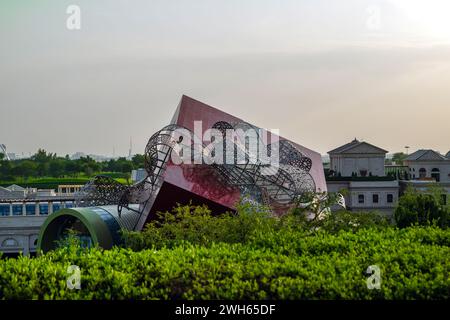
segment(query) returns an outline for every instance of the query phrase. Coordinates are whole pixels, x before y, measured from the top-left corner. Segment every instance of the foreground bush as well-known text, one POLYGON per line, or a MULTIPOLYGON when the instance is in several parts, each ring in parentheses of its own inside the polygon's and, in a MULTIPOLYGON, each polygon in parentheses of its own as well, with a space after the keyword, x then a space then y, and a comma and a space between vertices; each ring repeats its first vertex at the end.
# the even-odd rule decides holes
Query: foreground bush
POLYGON ((247 244, 260 235, 267 235, 274 231, 293 232, 299 232, 302 236, 313 233, 319 230, 334 233, 341 231, 356 231, 368 228, 375 228, 382 229, 390 226, 387 218, 374 212, 358 212, 338 211, 321 220, 309 221, 300 213, 291 213, 279 218, 271 216, 265 207, 256 208, 248 203, 242 203, 237 206, 237 214, 227 213, 216 216, 211 216, 211 211, 205 206, 196 206, 188 205, 175 207, 171 212, 159 213, 159 219, 149 223, 142 232, 131 232, 127 231, 122 235, 126 246, 136 251, 151 248, 157 249, 166 247, 171 248, 187 242, 204 246, 219 242, 247 244))
POLYGON ((232 243, 246 243, 251 239, 252 235, 258 232, 266 232, 280 227, 279 221, 271 216, 264 210, 257 210, 248 203, 238 205, 238 214, 229 213, 225 213, 212 217, 210 209, 206 206, 196 206, 188 205, 175 207, 171 212, 159 213, 159 218, 146 225, 145 229, 140 232, 133 232, 125 231, 122 236, 125 242, 125 246, 137 251, 149 248, 161 248, 166 247, 170 248, 187 242, 204 246, 219 242, 232 243))
POLYGON ((373 228, 356 231, 340 231, 335 234, 324 231, 310 232, 285 228, 272 228, 262 232, 256 232, 244 243, 210 243, 207 247, 180 241, 171 248, 149 249, 137 252, 124 248, 117 248, 107 251, 96 249, 86 250, 74 247, 63 248, 35 258, 0 259, 0 297, 6 299, 446 299, 450 298, 450 231, 432 227, 414 227, 400 230, 392 228, 378 230, 373 228), (66 285, 67 267, 75 264, 81 268, 81 290, 69 290, 66 285), (381 286, 379 290, 367 288, 367 268, 371 265, 378 265, 381 270, 381 286))

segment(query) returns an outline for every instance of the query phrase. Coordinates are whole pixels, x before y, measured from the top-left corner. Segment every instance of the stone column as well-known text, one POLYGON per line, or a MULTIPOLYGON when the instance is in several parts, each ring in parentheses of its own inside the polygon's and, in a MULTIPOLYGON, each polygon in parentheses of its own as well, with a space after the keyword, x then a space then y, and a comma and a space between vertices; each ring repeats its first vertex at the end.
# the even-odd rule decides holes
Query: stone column
POLYGON ((23 241, 23 254, 24 256, 28 256, 30 252, 29 244, 30 238, 29 240, 29 235, 26 235, 22 238, 26 239, 23 241))

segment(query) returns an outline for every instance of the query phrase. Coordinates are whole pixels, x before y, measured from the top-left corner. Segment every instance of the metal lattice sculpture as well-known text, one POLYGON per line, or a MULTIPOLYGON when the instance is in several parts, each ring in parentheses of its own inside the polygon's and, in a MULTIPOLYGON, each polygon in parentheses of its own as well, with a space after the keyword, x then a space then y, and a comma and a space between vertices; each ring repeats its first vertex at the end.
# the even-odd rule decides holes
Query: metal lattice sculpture
MULTIPOLYGON (((214 124, 212 128, 218 129, 223 135, 224 162, 211 164, 230 186, 238 187, 243 197, 249 201, 269 206, 280 205, 288 206, 293 204, 300 194, 308 192, 314 192, 316 188, 314 180, 309 173, 312 165, 311 159, 305 156, 291 143, 285 140, 266 145, 262 141, 259 135, 259 129, 245 122, 231 124, 227 122, 221 121, 214 124), (259 145, 267 149, 268 157, 273 148, 278 149, 280 161, 276 164, 265 163, 258 158, 257 150, 250 150, 247 146, 247 142, 229 138, 226 133, 230 129, 243 131, 254 130, 259 145), (228 150, 234 151, 233 163, 227 163, 225 155, 228 150), (242 160, 237 157, 238 151, 242 156, 242 160)), ((145 148, 145 168, 146 176, 140 181, 131 186, 124 186, 111 178, 103 176, 97 176, 84 186, 77 196, 77 206, 91 206, 113 204, 117 204, 120 212, 123 207, 136 211, 129 204, 140 204, 138 213, 143 214, 147 203, 162 185, 163 177, 168 161, 177 157, 182 160, 187 158, 182 153, 187 148, 193 150, 198 147, 204 163, 205 157, 211 157, 211 152, 201 143, 199 144, 192 140, 193 132, 183 127, 173 124, 165 127, 151 136, 145 148)))
MULTIPOLYGON (((119 214, 123 207, 136 212, 129 204, 141 204, 139 211, 144 208, 151 196, 162 183, 162 178, 168 160, 174 147, 182 141, 184 137, 180 134, 189 130, 176 125, 169 125, 154 134, 149 140, 145 150, 144 161, 146 176, 142 180, 131 186, 126 186, 109 177, 101 176, 97 176, 90 180, 80 191, 77 195, 77 206, 92 206, 118 204, 119 214)), ((141 214, 143 212, 137 211, 141 214)))
POLYGON ((238 186, 242 194, 255 199, 259 199, 265 204, 269 206, 275 202, 282 204, 292 204, 297 196, 305 192, 314 192, 316 188, 313 177, 309 174, 312 164, 311 158, 305 157, 292 143, 284 140, 274 143, 267 146, 267 155, 270 156, 272 148, 277 148, 279 155, 279 165, 265 164, 258 160, 252 162, 251 160, 258 159, 258 155, 252 154, 247 148, 245 141, 238 142, 225 138, 225 130, 230 129, 247 131, 253 130, 260 145, 265 146, 260 139, 259 133, 260 129, 246 123, 239 123, 232 125, 222 121, 213 125, 213 128, 219 129, 224 136, 224 150, 227 149, 225 144, 232 144, 236 153, 234 154, 235 163, 229 164, 225 163, 220 165, 214 164, 218 170, 225 178, 228 183, 238 186), (245 156, 243 163, 238 163, 236 154, 238 148, 245 156), (250 188, 253 186, 257 188, 250 188))
POLYGON ((90 180, 76 195, 76 206, 91 206, 106 205, 114 203, 115 204, 119 204, 123 193, 127 190, 127 186, 123 185, 112 178, 111 177, 99 175, 90 180))

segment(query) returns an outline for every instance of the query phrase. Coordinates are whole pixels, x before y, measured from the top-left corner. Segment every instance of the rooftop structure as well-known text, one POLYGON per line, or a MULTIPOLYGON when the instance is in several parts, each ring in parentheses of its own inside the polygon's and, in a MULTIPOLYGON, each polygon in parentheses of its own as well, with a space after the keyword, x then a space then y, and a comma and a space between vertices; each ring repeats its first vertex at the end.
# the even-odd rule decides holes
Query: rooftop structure
POLYGON ((392 215, 395 204, 397 202, 399 193, 399 183, 393 177, 385 175, 385 156, 388 151, 364 141, 360 141, 355 138, 354 140, 328 152, 330 156, 330 170, 331 174, 327 181, 328 190, 332 192, 340 192, 344 189, 347 190, 345 197, 346 205, 349 210, 376 210, 384 213, 388 215, 392 215))
POLYGON ((359 141, 356 138, 350 142, 328 152, 330 159, 330 170, 335 175, 345 177, 358 176, 362 177, 373 176, 385 176, 384 162, 387 151, 364 141, 359 141))
POLYGON ((406 158, 404 162, 409 168, 409 175, 411 180, 433 180, 440 183, 449 184, 450 186, 450 158, 443 155, 436 151, 429 149, 421 149, 411 154, 406 158))
POLYGON ((409 155, 408 156, 405 160, 406 161, 445 161, 450 160, 450 159, 443 155, 433 150, 429 149, 421 149, 409 155))

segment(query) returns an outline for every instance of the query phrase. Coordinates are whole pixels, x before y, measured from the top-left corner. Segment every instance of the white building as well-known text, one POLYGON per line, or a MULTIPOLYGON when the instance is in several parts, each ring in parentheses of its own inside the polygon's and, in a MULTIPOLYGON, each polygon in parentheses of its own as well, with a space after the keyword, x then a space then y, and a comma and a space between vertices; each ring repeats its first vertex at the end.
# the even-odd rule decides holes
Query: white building
MULTIPOLYGON (((434 180, 437 182, 450 183, 450 158, 430 149, 422 149, 415 152, 410 155, 405 159, 404 164, 409 167, 409 175, 412 180, 434 180)), ((450 151, 446 154, 450 156, 450 151)))
POLYGON ((131 179, 133 183, 139 182, 145 178, 146 178, 147 174, 146 170, 142 168, 140 168, 136 170, 132 170, 131 175, 131 179))
POLYGON ((389 181, 327 181, 327 187, 329 192, 341 192, 346 189, 348 193, 345 196, 346 206, 349 210, 358 211, 366 211, 375 210, 383 213, 387 215, 392 215, 395 205, 398 200, 399 192, 399 183, 396 179, 389 181))
POLYGON ((362 177, 371 176, 385 176, 384 163, 387 151, 363 141, 359 141, 355 138, 353 141, 330 151, 328 153, 330 157, 330 168, 334 173, 335 175, 343 177, 350 177, 354 175, 362 177))
POLYGON ((387 151, 383 149, 366 142, 355 139, 353 141, 328 152, 330 156, 330 171, 331 175, 327 177, 327 188, 329 192, 341 192, 344 190, 347 209, 355 211, 360 210, 375 210, 383 213, 387 215, 392 215, 399 195, 399 182, 393 178, 386 176, 384 166, 385 158, 387 151))
MULTIPOLYGON (((411 186, 420 191, 426 191, 431 186, 436 185, 443 188, 447 194, 450 193, 450 150, 445 156, 433 150, 427 149, 422 149, 413 153, 406 158, 404 162, 408 167, 409 176, 410 180, 403 183, 405 186, 411 186)), ((442 195, 448 202, 450 198, 446 195, 442 195)))

